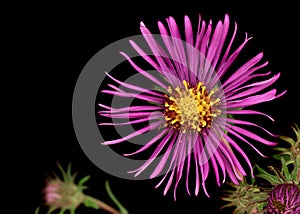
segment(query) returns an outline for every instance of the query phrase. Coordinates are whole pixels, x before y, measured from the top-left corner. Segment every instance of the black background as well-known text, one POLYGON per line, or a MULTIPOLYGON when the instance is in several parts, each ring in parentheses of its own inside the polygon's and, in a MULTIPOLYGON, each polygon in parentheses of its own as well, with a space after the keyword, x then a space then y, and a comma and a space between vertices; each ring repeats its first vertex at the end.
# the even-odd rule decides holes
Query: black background
MULTIPOLYGON (((158 33, 157 21, 164 21, 169 16, 174 16, 182 32, 184 15, 188 15, 195 27, 198 23, 198 13, 207 21, 211 18, 214 24, 228 13, 231 20, 231 30, 235 21, 238 25, 237 38, 236 44, 240 44, 244 39, 245 31, 253 38, 247 45, 242 53, 241 60, 246 60, 262 51, 265 55, 263 59, 269 61, 267 68, 275 73, 281 72, 281 77, 275 85, 280 91, 289 90, 282 98, 268 103, 262 104, 258 108, 272 116, 277 122, 255 119, 271 131, 280 134, 293 136, 289 126, 293 122, 300 124, 300 116, 298 108, 299 38, 297 31, 299 24, 299 14, 295 3, 266 1, 231 1, 188 0, 184 1, 139 1, 135 2, 127 1, 109 1, 98 4, 85 3, 55 4, 30 4, 30 10, 24 10, 23 15, 16 19, 14 27, 18 33, 17 41, 23 45, 21 52, 26 57, 30 53, 34 53, 21 64, 28 68, 20 73, 19 78, 24 78, 23 85, 19 86, 19 92, 24 95, 24 102, 18 113, 24 112, 17 123, 24 132, 20 137, 30 152, 25 156, 29 162, 26 168, 21 167, 20 171, 24 170, 23 176, 29 179, 29 184, 23 186, 22 192, 26 192, 30 201, 26 206, 27 213, 33 213, 34 209, 44 203, 42 189, 45 184, 45 178, 53 171, 58 172, 56 164, 58 162, 65 166, 71 161, 74 171, 79 171, 78 176, 92 175, 87 184, 90 188, 85 192, 112 204, 105 191, 104 181, 109 180, 113 191, 119 199, 131 214, 150 213, 231 213, 231 209, 218 210, 223 203, 219 198, 225 185, 218 189, 213 177, 208 183, 208 190, 212 196, 209 200, 201 190, 198 196, 188 197, 183 184, 177 191, 178 199, 175 203, 171 190, 167 196, 163 196, 163 187, 157 189, 153 188, 159 180, 135 181, 120 179, 107 174, 97 167, 85 156, 78 143, 73 129, 72 118, 72 97, 77 78, 85 65, 97 52, 106 46, 120 39, 139 34, 139 24, 142 20, 153 33, 158 33)), ((258 156, 252 149, 249 155, 253 163, 266 164, 272 162, 258 156)), ((81 207, 78 213, 101 213, 81 207)), ((261 145, 263 151, 270 152, 261 145)))

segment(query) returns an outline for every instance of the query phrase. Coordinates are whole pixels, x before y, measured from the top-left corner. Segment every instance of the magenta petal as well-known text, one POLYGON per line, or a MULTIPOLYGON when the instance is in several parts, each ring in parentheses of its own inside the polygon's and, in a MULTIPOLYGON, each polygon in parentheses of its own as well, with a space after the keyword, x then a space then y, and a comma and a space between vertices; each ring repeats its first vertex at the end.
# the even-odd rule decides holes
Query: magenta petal
POLYGON ((266 102, 272 100, 276 98, 276 90, 274 89, 270 91, 263 94, 256 95, 250 96, 240 100, 230 101, 228 103, 227 102, 228 108, 243 108, 249 106, 254 105, 258 103, 266 102))
POLYGON ((141 27, 141 31, 143 35, 155 57, 160 66, 160 68, 158 71, 162 73, 165 77, 169 78, 170 81, 172 81, 172 75, 174 75, 174 71, 171 61, 170 61, 168 56, 162 48, 155 40, 153 36, 147 28, 143 25, 141 27))
POLYGON ((226 39, 228 33, 229 27, 229 17, 226 13, 222 27, 222 31, 219 39, 217 40, 219 41, 217 45, 218 47, 215 54, 214 55, 214 59, 213 57, 212 64, 213 68, 215 68, 217 63, 220 59, 220 55, 224 45, 224 43, 226 39))
POLYGON ((268 118, 272 121, 274 121, 274 119, 268 115, 261 112, 256 111, 252 110, 246 110, 240 109, 242 110, 227 110, 227 114, 234 114, 232 115, 239 114, 254 114, 266 116, 268 118))
POLYGON ((172 183, 175 171, 176 170, 173 170, 170 177, 164 190, 164 195, 166 195, 172 183))
POLYGON ((255 65, 262 59, 263 55, 263 53, 260 53, 247 62, 242 66, 232 75, 222 84, 224 88, 225 87, 230 83, 233 82, 237 79, 239 78, 243 78, 243 75, 248 72, 249 72, 249 69, 253 67, 255 65))
POLYGON ((175 202, 176 200, 176 192, 180 179, 181 181, 183 169, 184 168, 186 152, 186 147, 185 149, 186 145, 182 143, 180 144, 181 148, 179 150, 180 152, 178 156, 177 157, 177 168, 176 179, 174 189, 174 193, 173 191, 174 197, 175 202))
MULTIPOLYGON (((124 154, 124 156, 130 156, 141 152, 145 150, 155 143, 158 140, 164 135, 165 135, 168 130, 165 130, 163 131, 152 139, 152 140, 147 143, 142 147, 136 151, 132 153, 128 154, 124 154)), ((158 146, 153 154, 157 154, 155 156, 159 155, 158 154, 162 149, 167 142, 171 135, 169 132, 167 135, 158 146)), ((153 157, 152 156, 148 159, 147 163, 149 160, 153 161, 153 157)))
POLYGON ((161 126, 161 121, 157 121, 159 122, 156 122, 139 130, 132 133, 127 136, 124 137, 119 139, 108 141, 107 141, 101 144, 106 145, 110 145, 120 143, 130 139, 138 135, 140 135, 146 132, 159 126, 160 124, 161 126))
POLYGON ((198 134, 190 134, 192 135, 188 136, 187 143, 187 159, 186 176, 186 189, 189 195, 191 195, 189 188, 189 182, 190 166, 191 158, 192 154, 190 153, 194 153, 194 151, 196 140, 198 136, 198 134))
MULTIPOLYGON (((102 126, 106 125, 110 126, 113 126, 126 125, 139 123, 147 121, 151 120, 150 119, 150 118, 149 117, 145 117, 147 118, 139 119, 135 120, 121 123, 101 123, 97 125, 102 126)), ((152 117, 151 119, 156 119, 161 118, 161 116, 155 116, 157 117, 152 117)))
MULTIPOLYGON (((173 166, 173 164, 175 169, 175 165, 176 157, 178 154, 178 150, 179 146, 178 139, 182 138, 181 137, 181 135, 179 135, 178 138, 174 139, 176 141, 174 151, 172 156, 171 157, 171 161, 169 165, 169 167, 163 178, 161 180, 156 186, 156 187, 160 186, 167 176, 168 176, 169 172, 173 166)), ((175 170, 173 168, 172 170, 172 174, 173 174, 175 170)), ((169 145, 169 147, 168 150, 170 147, 169 145)))
POLYGON ((257 77, 261 76, 265 76, 271 73, 272 72, 268 72, 265 74, 252 74, 256 71, 264 67, 268 64, 268 61, 260 65, 254 67, 250 69, 249 70, 246 75, 245 73, 243 76, 243 78, 239 78, 237 79, 225 88, 224 91, 226 95, 230 95, 233 94, 243 88, 240 87, 240 86, 249 81, 257 77))
POLYGON ((220 186, 220 176, 219 175, 218 166, 214 157, 213 155, 211 158, 211 160, 210 158, 213 167, 212 167, 214 170, 216 177, 216 181, 218 186, 220 186))
POLYGON ((268 134, 274 137, 278 137, 278 135, 273 134, 268 131, 262 127, 256 124, 249 122, 235 119, 227 118, 227 121, 233 123, 252 126, 258 127, 264 131, 268 134))
POLYGON ((249 167, 250 168, 252 177, 254 177, 253 172, 253 168, 251 163, 249 159, 243 150, 239 147, 237 143, 234 143, 236 142, 232 140, 228 135, 224 135, 224 137, 226 140, 226 141, 230 142, 228 143, 234 147, 234 149, 235 149, 243 156, 249 167))
POLYGON ((158 103, 156 104, 160 104, 164 103, 164 99, 163 98, 159 98, 151 96, 144 95, 135 93, 129 93, 122 91, 123 92, 119 92, 108 90, 103 90, 100 92, 110 94, 122 97, 127 97, 139 99, 148 101, 158 103))
POLYGON ((102 104, 99 104, 99 106, 103 108, 107 109, 109 110, 101 111, 99 112, 106 113, 117 113, 137 111, 146 111, 161 110, 165 108, 162 106, 133 106, 121 108, 116 109, 116 108, 109 107, 102 104))
MULTIPOLYGON (((133 173, 136 172, 135 176, 137 176, 145 170, 155 159, 161 151, 165 145, 166 145, 168 141, 171 136, 169 133, 162 141, 155 150, 151 156, 142 166, 137 169, 133 171, 129 171, 129 173, 133 173)), ((154 138, 143 147, 137 151, 131 154, 124 155, 127 156, 131 155, 136 154, 143 151, 153 144, 155 142, 165 134, 165 132, 162 132, 161 134, 154 138)))
POLYGON ((264 81, 258 82, 256 82, 252 84, 242 87, 241 89, 246 88, 250 88, 242 92, 240 92, 235 95, 231 96, 226 96, 228 97, 227 100, 232 100, 243 97, 251 95, 257 92, 261 91, 271 85, 279 78, 280 74, 279 72, 278 74, 271 78, 264 81))
POLYGON ((220 144, 220 148, 222 152, 225 156, 226 158, 229 162, 231 166, 231 169, 232 167, 235 174, 235 178, 236 177, 240 180, 242 180, 242 176, 238 173, 240 173, 245 176, 246 174, 246 173, 243 168, 239 162, 231 149, 225 144, 220 144))
POLYGON ((192 25, 190 20, 188 16, 185 16, 184 18, 185 30, 185 34, 186 42, 187 42, 192 45, 194 44, 193 38, 193 34, 192 25))
POLYGON ((235 126, 231 126, 231 128, 239 133, 240 133, 245 136, 249 137, 264 144, 268 145, 273 146, 277 145, 277 143, 266 140, 255 134, 242 128, 235 126))
POLYGON ((163 97, 163 94, 162 94, 152 91, 148 89, 147 89, 137 86, 131 84, 125 83, 116 79, 112 77, 109 73, 105 72, 107 76, 108 76, 113 80, 121 85, 130 89, 146 93, 159 97, 163 97))
POLYGON ((259 150, 248 141, 243 137, 239 134, 238 133, 240 132, 235 132, 237 131, 233 130, 233 127, 228 124, 226 128, 226 132, 227 131, 240 139, 244 142, 251 146, 255 151, 263 157, 267 157, 266 156, 262 154, 259 150))
POLYGON ((163 88, 167 88, 166 85, 162 83, 162 82, 158 80, 154 77, 136 65, 124 52, 120 52, 128 61, 135 69, 136 70, 143 75, 157 84, 163 88))
POLYGON ((152 112, 131 112, 127 113, 112 114, 108 113, 102 113, 99 115, 112 118, 124 118, 128 119, 129 118, 143 118, 151 116, 155 116, 157 115, 152 112))
POLYGON ((198 161, 196 156, 194 156, 196 167, 196 175, 195 173, 196 178, 195 191, 195 195, 197 196, 199 192, 200 186, 200 181, 199 176, 200 178, 198 168, 198 161))
MULTIPOLYGON (((220 66, 217 70, 218 76, 221 78, 232 64, 235 60, 238 55, 244 47, 249 40, 252 38, 247 38, 247 34, 245 40, 245 41, 227 58, 227 54, 224 55, 224 57, 221 62, 219 66, 220 66), (226 55, 226 59, 225 57, 226 55)), ((231 42, 230 45, 227 49, 228 52, 230 50, 231 42)), ((235 34, 234 34, 231 41, 232 42, 234 38, 235 34)))
POLYGON ((173 138, 167 149, 162 158, 151 175, 150 174, 150 178, 153 178, 158 176, 158 174, 160 174, 164 167, 167 161, 172 150, 172 148, 174 144, 174 142, 175 142, 178 135, 177 133, 174 133, 173 138))
POLYGON ((151 65, 156 69, 158 70, 160 69, 157 63, 147 54, 133 41, 131 40, 129 41, 130 43, 133 47, 139 54, 141 56, 151 65))

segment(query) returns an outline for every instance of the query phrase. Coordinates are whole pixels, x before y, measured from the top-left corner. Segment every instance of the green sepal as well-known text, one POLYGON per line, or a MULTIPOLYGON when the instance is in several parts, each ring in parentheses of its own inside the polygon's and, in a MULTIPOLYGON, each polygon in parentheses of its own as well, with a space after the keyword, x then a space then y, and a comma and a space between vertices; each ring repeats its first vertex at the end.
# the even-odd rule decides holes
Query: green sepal
POLYGON ((48 208, 47 214, 49 214, 58 209, 59 208, 53 207, 49 207, 49 210, 48 208))
POLYGON ((88 175, 86 176, 81 179, 80 180, 78 183, 78 187, 82 190, 86 188, 86 187, 82 185, 91 177, 88 175))
POLYGON ((60 209, 62 210, 58 213, 61 214, 65 214, 63 213, 67 210, 65 209, 60 209))
POLYGON ((290 161, 290 154, 289 156, 287 152, 282 153, 273 155, 273 157, 274 159, 281 160, 281 158, 284 158, 285 161, 290 161))
POLYGON ((266 202, 265 202, 258 204, 257 207, 258 210, 261 211, 266 207, 268 203, 266 202))
POLYGON ((279 138, 280 138, 291 145, 294 145, 294 141, 295 142, 292 138, 285 136, 279 136, 279 138))
POLYGON ((160 106, 162 105, 154 102, 147 101, 148 103, 156 106, 160 106))
POLYGON ((164 94, 169 94, 167 90, 159 86, 155 85, 154 88, 155 91, 158 91, 164 94))
MULTIPOLYGON (((235 119, 233 115, 234 114, 227 114, 226 116, 231 119, 235 119)), ((233 108, 229 110, 240 110, 244 109, 241 107, 239 108, 233 108)))

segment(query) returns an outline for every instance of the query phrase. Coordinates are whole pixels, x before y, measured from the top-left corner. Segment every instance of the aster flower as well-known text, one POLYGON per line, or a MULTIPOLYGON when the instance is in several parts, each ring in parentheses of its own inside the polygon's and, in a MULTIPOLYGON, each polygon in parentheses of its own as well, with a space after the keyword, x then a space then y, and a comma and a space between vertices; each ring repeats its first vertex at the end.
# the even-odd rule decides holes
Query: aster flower
POLYGON ((297 185, 293 184, 285 183, 287 184, 281 184, 277 185, 269 192, 268 203, 266 210, 267 213, 274 214, 293 214, 300 213, 300 189, 297 185))
POLYGON ((236 49, 232 50, 237 30, 236 24, 232 35, 228 41, 229 29, 229 16, 225 15, 223 22, 219 21, 214 28, 211 20, 208 24, 199 16, 198 26, 195 33, 188 15, 184 17, 184 32, 186 43, 182 41, 178 26, 172 16, 166 19, 168 28, 161 22, 158 22, 158 26, 164 46, 159 43, 155 37, 141 21, 140 30, 153 54, 146 54, 144 50, 133 41, 129 41, 133 47, 145 61, 149 63, 162 77, 161 80, 140 67, 125 53, 121 52, 135 70, 153 82, 155 86, 153 90, 120 81, 107 73, 114 82, 124 87, 123 90, 109 83, 110 89, 102 90, 103 93, 126 98, 132 98, 149 102, 142 106, 135 105, 116 108, 99 104, 102 109, 99 113, 105 117, 123 119, 132 119, 128 122, 112 123, 100 123, 100 125, 121 125, 142 124, 146 121, 150 121, 148 125, 124 137, 104 142, 103 145, 112 145, 127 141, 137 136, 153 130, 159 130, 160 133, 135 152, 124 155, 128 156, 140 153, 155 145, 156 149, 146 162, 139 168, 131 172, 137 176, 142 173, 161 153, 162 157, 149 178, 158 177, 162 172, 166 173, 156 187, 159 187, 166 179, 165 195, 173 183, 175 201, 177 187, 186 170, 186 188, 189 195, 189 181, 190 167, 193 160, 195 164, 195 195, 199 195, 200 185, 209 198, 205 183, 211 170, 215 172, 216 182, 220 187, 221 171, 224 183, 227 175, 235 185, 247 174, 237 157, 236 152, 244 159, 249 166, 253 177, 251 162, 239 144, 247 144, 259 154, 265 156, 252 144, 251 140, 271 147, 277 144, 256 134, 252 131, 253 127, 264 131, 271 136, 275 136, 262 127, 249 121, 236 119, 238 115, 247 115, 264 116, 273 120, 269 115, 250 108, 254 105, 276 99, 286 92, 278 94, 276 89, 265 90, 279 78, 280 73, 270 76, 271 72, 258 72, 268 64, 268 62, 260 63, 264 53, 258 54, 247 61, 235 70, 231 70, 231 66, 250 39, 246 33, 246 38, 236 49), (128 93, 125 89, 134 90, 128 93))

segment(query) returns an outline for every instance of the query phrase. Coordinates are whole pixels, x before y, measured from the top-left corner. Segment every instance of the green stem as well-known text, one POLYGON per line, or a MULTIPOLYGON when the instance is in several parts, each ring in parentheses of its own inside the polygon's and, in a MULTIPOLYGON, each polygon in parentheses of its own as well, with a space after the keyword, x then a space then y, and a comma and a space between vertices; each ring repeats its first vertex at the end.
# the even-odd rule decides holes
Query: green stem
POLYGON ((117 199, 112 192, 108 181, 105 182, 105 187, 107 192, 109 196, 112 200, 118 207, 120 211, 120 214, 128 214, 128 212, 123 206, 117 199))
POLYGON ((37 207, 34 214, 38 214, 40 209, 40 207, 37 207))
POLYGON ((115 209, 107 204, 100 200, 90 196, 85 196, 90 200, 91 200, 96 204, 98 205, 96 206, 100 206, 98 207, 104 210, 107 211, 112 214, 120 214, 120 212, 115 209))

